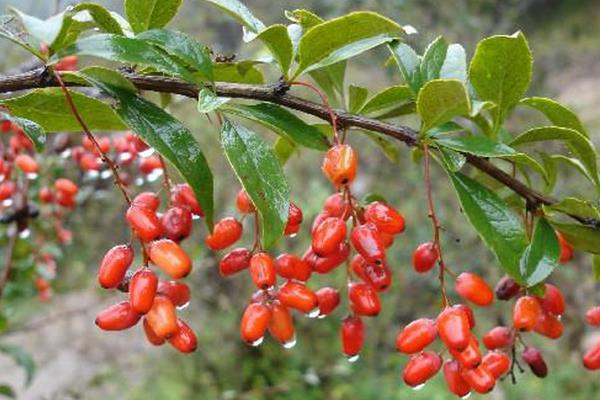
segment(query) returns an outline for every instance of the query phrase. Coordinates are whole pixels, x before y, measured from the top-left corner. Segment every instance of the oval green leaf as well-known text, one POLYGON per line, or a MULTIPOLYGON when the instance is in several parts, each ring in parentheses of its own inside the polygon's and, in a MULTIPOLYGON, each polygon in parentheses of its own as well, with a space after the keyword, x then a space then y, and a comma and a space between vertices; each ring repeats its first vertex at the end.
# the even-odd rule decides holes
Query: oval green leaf
POLYGON ((421 132, 425 133, 433 127, 438 126, 447 122, 458 116, 469 115, 470 111, 470 102, 463 82, 456 80, 448 80, 436 79, 426 83, 420 91, 417 98, 417 111, 421 117, 422 123, 421 128, 421 132))
POLYGON ((170 22, 177 13, 182 3, 182 0, 125 0, 124 6, 126 15, 133 30, 136 33, 155 28, 162 28, 170 22))
POLYGON ((537 221, 533 234, 532 240, 525 250, 520 261, 520 271, 523 278, 524 282, 528 288, 536 285, 544 281, 553 271, 557 267, 560 254, 560 246, 554 230, 550 224, 543 217, 537 221))

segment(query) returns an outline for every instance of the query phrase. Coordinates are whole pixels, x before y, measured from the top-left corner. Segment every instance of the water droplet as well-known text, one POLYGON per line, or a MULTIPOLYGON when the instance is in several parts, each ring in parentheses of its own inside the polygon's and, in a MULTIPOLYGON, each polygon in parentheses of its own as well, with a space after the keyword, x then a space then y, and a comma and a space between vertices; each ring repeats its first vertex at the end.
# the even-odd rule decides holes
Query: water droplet
POLYGON ((263 342, 264 338, 264 336, 263 336, 251 343, 252 346, 256 347, 260 346, 263 342))
POLYGON ((355 354, 357 355, 349 356, 347 357, 347 361, 350 363, 354 363, 359 360, 360 356, 359 354, 355 354))
POLYGON ((19 232, 19 238, 22 239, 28 239, 31 234, 31 230, 29 229, 25 229, 19 232))
POLYGON ((293 233, 293 234, 287 236, 290 238, 295 238, 297 235, 297 233, 293 233))
POLYGON ((10 199, 4 199, 6 200, 2 201, 2 205, 5 207, 9 207, 12 206, 13 202, 13 200, 9 198, 10 199))
POLYGON ((0 183, 4 181, 6 178, 4 175, 0 175, 0 183))
POLYGON ((305 314, 308 318, 315 318, 319 316, 320 312, 320 311, 319 307, 315 307, 314 309, 305 314))
POLYGON ((463 400, 465 400, 471 397, 472 392, 470 392, 465 395, 461 397, 459 397, 463 400))
POLYGON ((195 214, 192 215, 192 220, 199 220, 201 217, 199 215, 195 214))
POLYGON ((86 173, 86 176, 90 179, 97 179, 99 176, 99 172, 95 170, 91 170, 86 173))
POLYGON ((140 177, 139 177, 135 179, 135 185, 138 186, 142 186, 144 183, 144 179, 140 177))
POLYGON ((132 155, 130 152, 124 152, 119 155, 119 160, 122 161, 127 161, 131 160, 133 156, 132 155))
POLYGON ((415 391, 419 391, 421 390, 425 387, 425 383, 418 385, 411 388, 415 391))
POLYGON ((67 149, 60 153, 60 158, 66 159, 70 157, 72 153, 71 150, 72 149, 67 149))
POLYGON ((403 25, 403 28, 406 34, 408 35, 417 34, 418 32, 416 28, 414 26, 410 25, 403 25))
POLYGON ((327 317, 327 314, 319 314, 317 318, 319 319, 323 319, 327 317))
POLYGON ((153 148, 149 148, 139 153, 140 157, 145 158, 150 156, 154 154, 155 150, 153 148))
POLYGON ((102 171, 100 175, 100 178, 105 180, 110 178, 112 175, 112 171, 110 170, 104 170, 106 171, 102 171))
POLYGON ((290 349, 294 347, 297 343, 297 341, 295 335, 294 336, 291 340, 290 340, 282 344, 282 346, 286 349, 290 349))
POLYGON ((161 169, 155 169, 148 175, 147 176, 147 181, 151 183, 157 181, 163 174, 163 170, 161 169))
POLYGON ((36 173, 28 173, 25 175, 27 179, 32 180, 36 180, 39 175, 36 173))
POLYGON ((179 310, 182 310, 188 307, 190 303, 189 301, 184 304, 180 305, 176 307, 178 311, 179 310))

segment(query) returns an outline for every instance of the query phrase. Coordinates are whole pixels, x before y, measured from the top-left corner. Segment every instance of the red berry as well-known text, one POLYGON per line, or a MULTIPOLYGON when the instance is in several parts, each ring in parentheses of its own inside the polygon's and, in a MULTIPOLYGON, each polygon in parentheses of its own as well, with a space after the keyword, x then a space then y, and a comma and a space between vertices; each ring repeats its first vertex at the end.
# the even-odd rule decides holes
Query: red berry
POLYGON ((181 319, 177 319, 178 331, 169 338, 169 342, 174 348, 183 353, 190 353, 195 351, 197 347, 197 338, 195 334, 191 328, 183 321, 181 319))
POLYGON ((529 366, 532 372, 539 378, 543 378, 547 376, 548 370, 546 363, 540 350, 534 347, 526 347, 522 354, 523 359, 529 366))
POLYGON ((471 390, 470 386, 463 378, 460 372, 461 368, 459 364, 456 360, 450 360, 445 362, 443 366, 443 372, 446 383, 449 391, 453 394, 459 397, 463 398, 469 394, 471 390))
POLYGON ((347 357, 352 358, 358 355, 363 347, 365 328, 361 318, 354 316, 348 316, 342 321, 340 335, 341 333, 342 351, 347 357))
POLYGON ((236 206, 238 210, 241 214, 247 214, 255 212, 256 210, 250 198, 245 190, 241 189, 238 193, 236 199, 236 206))
POLYGON ((323 207, 324 215, 341 218, 344 220, 348 219, 351 213, 351 208, 342 193, 336 193, 329 196, 326 200, 323 207))
POLYGON ((245 248, 237 248, 232 251, 223 257, 219 264, 219 271, 222 276, 229 276, 239 272, 249 267, 250 265, 250 260, 252 256, 251 251, 245 248))
POLYGON ((192 263, 190 258, 183 248, 178 244, 168 239, 164 239, 152 242, 148 248, 148 254, 151 261, 174 279, 179 279, 187 276, 190 272, 192 267, 192 263))
POLYGON ((506 301, 509 300, 518 294, 522 287, 507 275, 499 280, 495 288, 495 293, 498 300, 502 300, 506 301))
POLYGON ((295 339, 295 332, 292 317, 287 307, 278 303, 274 303, 271 307, 271 316, 268 327, 269 332, 272 337, 285 346, 293 343, 295 339))
POLYGON ((324 220, 314 231, 312 237, 312 249, 315 254, 321 257, 324 257, 332 254, 338 251, 340 244, 346 239, 347 233, 346 223, 340 218, 331 217, 324 220))
POLYGON ((484 335, 482 339, 484 344, 487 349, 492 350, 508 347, 512 345, 514 340, 515 335, 513 330, 507 327, 502 326, 498 326, 493 328, 484 335))
POLYGON ((482 394, 488 393, 493 390, 496 381, 493 374, 483 365, 481 363, 479 366, 473 369, 463 369, 460 374, 470 387, 476 392, 482 394))
POLYGON ((186 184, 180 184, 173 187, 171 191, 171 202, 175 205, 186 207, 188 207, 193 214, 200 216, 204 215, 203 211, 199 204, 195 194, 190 185, 186 184))
POLYGON ((2 201, 8 199, 12 197, 16 190, 16 184, 12 181, 6 181, 0 183, 0 201, 2 201))
POLYGON ((261 252, 253 255, 250 260, 250 271, 252 279, 257 288, 262 289, 266 289, 275 285, 276 281, 276 271, 273 260, 270 255, 264 252, 261 252))
POLYGON ((477 275, 469 272, 463 272, 456 278, 455 287, 458 294, 465 299, 479 306, 489 306, 493 301, 494 295, 491 289, 483 279, 477 275))
POLYGON ((468 305, 464 304, 457 304, 452 306, 452 307, 456 309, 461 310, 465 313, 468 319, 469 323, 469 327, 472 329, 476 326, 476 322, 474 314, 472 310, 468 305))
POLYGON ((359 283, 350 283, 348 291, 348 295, 351 307, 356 314, 364 316, 377 316, 381 310, 381 305, 379 297, 375 289, 366 283, 361 282, 359 283))
POLYGON ((138 195, 132 200, 132 204, 139 207, 146 208, 156 211, 159 207, 160 203, 160 198, 156 193, 150 192, 143 192, 138 195))
POLYGON ((240 239, 243 231, 243 226, 239 221, 232 217, 228 217, 221 220, 214 225, 213 233, 208 235, 206 239, 206 243, 209 248, 215 251, 224 249, 232 245, 240 239))
POLYGON ((319 317, 324 317, 328 315, 336 309, 340 302, 340 294, 338 290, 334 288, 328 287, 324 287, 315 292, 318 300, 319 313, 319 317))
POLYGON ((18 154, 14 161, 15 165, 23 172, 27 174, 33 174, 38 172, 39 166, 37 162, 30 156, 26 154, 18 154))
POLYGON ((351 146, 344 144, 340 144, 334 146, 328 150, 324 158, 321 168, 327 178, 336 186, 350 184, 355 178, 357 170, 358 159, 356 153, 351 146))
POLYGON ((181 282, 173 281, 160 281, 157 289, 157 293, 168 297, 175 306, 178 307, 184 306, 189 303, 191 295, 190 294, 190 290, 187 284, 181 282))
POLYGON ((140 314, 134 311, 128 301, 124 301, 111 306, 100 312, 97 316, 95 322, 100 329, 113 331, 118 330, 124 330, 136 325, 140 318, 140 314))
POLYGON ((590 350, 586 352, 583 358, 583 363, 586 368, 590 370, 596 370, 600 369, 600 342, 597 342, 590 350))
POLYGON ((147 319, 145 317, 143 321, 143 326, 146 337, 149 342, 154 345, 157 346, 164 344, 165 340, 165 339, 158 336, 152 329, 148 323, 147 319))
POLYGON ((469 320, 467 315, 463 310, 452 307, 448 307, 439 314, 437 321, 438 334, 447 347, 459 351, 464 350, 469 344, 471 336, 469 320))
POLYGON ((437 338, 437 330, 433 320, 422 318, 411 322, 399 333, 396 339, 396 349, 400 352, 407 354, 413 354, 423 350, 437 338))
POLYGON ((553 314, 547 313, 546 311, 542 310, 537 321, 534 329, 536 333, 549 338, 555 340, 561 337, 563 333, 564 328, 562 323, 559 318, 553 314))
POLYGON ((482 359, 481 364, 486 369, 493 375, 495 379, 498 379, 509 371, 511 364, 511 360, 509 356, 503 352, 499 351, 491 351, 486 354, 482 359))
POLYGON ((385 249, 379 237, 376 227, 371 223, 360 225, 352 229, 351 235, 351 240, 354 247, 357 251, 367 262, 375 264, 382 264, 385 260, 385 249))
POLYGON ((191 234, 192 220, 192 216, 191 211, 187 208, 176 206, 168 209, 161 217, 161 222, 166 238, 170 239, 177 242, 186 238, 191 234))
POLYGON ((288 216, 287 225, 298 225, 302 223, 303 219, 303 215, 302 211, 295 203, 291 202, 289 204, 288 216))
POLYGON ((352 258, 351 266, 354 273, 364 281, 375 288, 376 290, 381 291, 388 289, 392 282, 392 274, 389 268, 384 264, 379 265, 375 264, 368 264, 361 255, 357 254, 352 258))
POLYGON ((311 266, 307 262, 295 255, 284 253, 275 259, 275 263, 277 274, 283 278, 288 279, 294 279, 302 281, 308 280, 312 272, 311 266))
POLYGON ((346 242, 342 242, 337 252, 326 257, 319 257, 310 249, 303 255, 303 259, 309 264, 314 272, 322 274, 328 273, 343 263, 348 258, 350 251, 350 245, 346 242))
POLYGON ((532 296, 524 296, 519 298, 515 304, 513 312, 513 325, 517 330, 524 331, 530 331, 534 329, 541 313, 541 308, 538 300, 532 296))
POLYGON ((68 179, 62 178, 58 178, 54 183, 54 189, 65 194, 69 196, 74 196, 78 193, 79 189, 79 187, 72 181, 68 179))
POLYGON ((162 164, 159 157, 154 155, 148 157, 139 159, 139 170, 142 174, 147 175, 151 174, 153 171, 162 169, 162 164))
POLYGON ((568 242, 560 232, 556 231, 557 238, 559 242, 560 250, 560 255, 559 259, 560 263, 566 263, 572 260, 573 256, 574 250, 573 246, 568 242))
POLYGON ((403 371, 403 379, 406 384, 412 387, 422 385, 435 375, 441 367, 442 361, 439 355, 433 352, 425 352, 411 357, 409 361, 406 365, 403 371))
POLYGON ((296 309, 306 314, 311 314, 318 306, 318 299, 316 294, 302 283, 294 281, 288 281, 279 288, 278 293, 278 298, 282 303, 288 307, 296 309))
POLYGON ((564 298, 560 290, 555 286, 551 284, 545 283, 545 293, 543 298, 541 298, 540 303, 542 310, 557 316, 562 315, 565 311, 565 303, 564 298))
POLYGON ((132 247, 128 245, 118 245, 109 250, 105 255, 101 263, 98 274, 98 280, 100 285, 104 288, 116 288, 122 281, 125 276, 126 272, 132 263, 134 258, 134 253, 132 247))
POLYGON ((70 208, 74 208, 76 205, 76 201, 75 197, 71 196, 59 191, 56 195, 56 203, 63 207, 70 208))
POLYGON ((78 59, 78 55, 69 55, 71 56, 66 56, 62 58, 55 64, 54 69, 57 71, 73 71, 77 70, 78 59))
POLYGON ((403 216, 398 211, 386 204, 381 202, 373 202, 368 204, 364 212, 364 217, 366 221, 375 224, 379 232, 391 235, 395 235, 404 231, 405 227, 405 221, 403 216))
POLYGON ((412 257, 413 266, 416 272, 421 273, 425 273, 432 269, 439 258, 439 254, 437 248, 434 244, 430 242, 426 242, 419 245, 415 250, 412 257))
POLYGON ((600 306, 596 306, 591 308, 586 312, 586 320, 589 325, 594 326, 600 326, 600 306))
POLYGON ((471 369, 477 367, 481 361, 481 354, 478 342, 473 334, 470 339, 469 343, 467 347, 461 351, 458 351, 452 348, 449 348, 449 351, 453 358, 457 360, 462 367, 466 369, 471 369))
POLYGON ((152 306, 150 310, 146 315, 146 319, 153 332, 159 337, 167 339, 177 333, 178 329, 176 312, 175 307, 169 298, 163 295, 156 295, 152 306))
POLYGON ((163 232, 162 226, 159 219, 156 214, 152 209, 131 205, 127 211, 126 218, 130 226, 141 239, 148 242, 158 238, 163 232))
POLYGON ((142 268, 135 272, 130 281, 129 286, 129 297, 132 309, 140 314, 146 314, 152 307, 158 284, 158 279, 155 273, 147 268, 142 268))
POLYGON ((260 344, 268 327, 271 316, 271 310, 266 305, 259 303, 250 303, 246 308, 241 319, 240 332, 242 340, 250 344, 260 344))

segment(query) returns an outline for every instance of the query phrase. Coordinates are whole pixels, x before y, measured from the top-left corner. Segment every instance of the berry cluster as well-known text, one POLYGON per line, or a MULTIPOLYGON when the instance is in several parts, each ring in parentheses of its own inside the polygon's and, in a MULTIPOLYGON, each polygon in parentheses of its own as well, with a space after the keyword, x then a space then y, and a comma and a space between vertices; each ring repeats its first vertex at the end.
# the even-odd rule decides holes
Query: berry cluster
MULTIPOLYGON (((583 363, 585 367, 590 370, 600 370, 600 341, 598 341, 586 352, 583 358, 583 363)), ((600 327, 600 306, 596 306, 589 309, 586 314, 586 322, 591 326, 600 327)))

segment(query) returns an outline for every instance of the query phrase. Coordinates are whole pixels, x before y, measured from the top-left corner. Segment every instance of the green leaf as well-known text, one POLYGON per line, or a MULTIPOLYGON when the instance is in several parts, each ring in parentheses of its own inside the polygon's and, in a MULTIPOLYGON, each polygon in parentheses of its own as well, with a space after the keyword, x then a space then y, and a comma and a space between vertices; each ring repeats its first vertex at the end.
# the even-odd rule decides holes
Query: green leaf
POLYGON ((560 256, 560 246, 554 230, 550 224, 543 218, 537 221, 533 234, 532 240, 525 250, 520 261, 520 272, 527 287, 532 287, 544 281, 552 272, 558 264, 558 260, 560 256))
MULTIPOLYGON (((46 88, 32 91, 22 96, 1 100, 0 104, 6 106, 13 117, 20 117, 34 122, 47 132, 67 131, 80 132, 81 126, 69 110, 63 93, 60 88, 46 88)), ((126 126, 109 105, 101 101, 76 91, 69 91, 80 114, 90 129, 110 131, 117 130, 125 130, 126 126)))
POLYGON ((211 89, 204 88, 199 91, 197 109, 201 113, 209 113, 214 111, 218 109, 230 100, 230 98, 222 97, 218 97, 211 89))
POLYGON ((41 53, 38 46, 32 44, 33 41, 30 34, 26 30, 21 21, 16 15, 2 15, 0 18, 0 37, 7 39, 22 47, 30 53, 41 59, 44 58, 41 53))
POLYGON ((98 4, 89 2, 85 2, 72 6, 71 12, 75 14, 83 11, 87 11, 96 23, 98 27, 102 29, 104 32, 122 35, 124 34, 123 29, 112 13, 102 6, 98 4))
POLYGON ((547 181, 545 189, 546 192, 550 192, 554 187, 556 183, 557 177, 557 163, 555 159, 551 156, 544 152, 538 152, 542 160, 544 169, 545 169, 547 176, 547 181))
POLYGON ((438 148, 441 156, 441 159, 445 166, 448 171, 454 172, 458 172, 465 165, 466 161, 466 157, 460 153, 443 146, 438 148))
POLYGON ((519 283, 524 283, 519 267, 520 258, 528 243, 526 234, 517 215, 500 199, 498 195, 474 180, 462 174, 449 174, 460 201, 463 211, 482 239, 497 257, 504 271, 519 283))
POLYGON ((512 107, 518 103, 529 87, 532 71, 532 56, 526 38, 520 31, 510 36, 500 35, 487 38, 479 42, 470 64, 469 75, 470 82, 481 100, 494 102, 498 108, 495 115, 495 128, 499 127, 501 121, 512 107))
POLYGON ((467 153, 486 158, 504 158, 512 160, 516 163, 529 166, 536 170, 548 182, 547 173, 542 165, 534 159, 524 153, 518 152, 508 145, 496 142, 485 136, 461 136, 459 137, 435 139, 437 144, 460 152, 467 153))
POLYGON ((349 89, 348 96, 348 110, 353 113, 359 112, 364 105, 368 97, 368 89, 360 86, 350 85, 348 91, 349 89))
POLYGON ((282 72, 286 77, 291 64, 294 52, 293 44, 288 32, 287 27, 281 24, 275 24, 259 32, 256 37, 262 41, 267 47, 281 68, 282 72))
POLYGON ((405 85, 398 85, 386 88, 372 96, 372 97, 368 99, 361 109, 356 111, 367 114, 391 108, 402 104, 414 98, 411 89, 405 85))
POLYGON ((400 155, 400 151, 397 145, 386 137, 374 132, 360 129, 358 131, 370 138, 380 149, 387 158, 393 163, 398 163, 400 155))
POLYGON ((544 206, 544 210, 559 212, 566 214, 576 215, 583 218, 600 219, 600 210, 597 205, 590 201, 575 198, 571 197, 563 198, 560 202, 548 206, 544 206))
POLYGON ((257 33, 261 31, 265 28, 265 25, 253 15, 249 9, 241 2, 237 0, 204 0, 215 5, 227 14, 234 18, 239 23, 253 33, 257 33))
POLYGON ((307 29, 324 22, 324 19, 319 16, 308 10, 302 9, 298 9, 291 11, 285 11, 285 16, 290 20, 299 24, 302 28, 307 29))
POLYGON ((571 150, 575 153, 585 166, 586 169, 596 185, 599 185, 596 155, 595 147, 589 139, 579 132, 573 129, 555 126, 548 126, 544 127, 533 128, 521 134, 510 143, 511 147, 544 141, 556 140, 560 140, 565 142, 571 150))
POLYGON ((25 370, 26 374, 26 385, 29 386, 30 385, 35 373, 35 365, 33 360, 30 354, 25 351, 22 347, 16 345, 6 344, 0 344, 0 351, 10 357, 21 367, 25 370))
POLYGON ((177 58, 201 73, 204 78, 213 81, 213 67, 209 52, 207 48, 185 33, 164 29, 153 29, 137 35, 137 38, 147 41, 161 48, 172 56, 177 58))
POLYGON ((432 42, 428 46, 423 55, 420 66, 422 76, 425 82, 431 80, 440 78, 440 72, 446 58, 446 54, 449 46, 446 40, 441 35, 432 42))
POLYGON ((50 44, 54 42, 61 30, 63 22, 64 12, 51 17, 46 20, 42 20, 24 13, 18 9, 12 8, 11 11, 18 16, 26 30, 35 41, 31 44, 39 48, 40 43, 50 44))
POLYGON ((284 137, 280 135, 276 140, 273 146, 273 150, 279 161, 282 166, 286 164, 289 159, 293 154, 293 153, 297 151, 297 145, 284 137))
POLYGON ((221 131, 221 141, 227 158, 242 185, 256 207, 260 217, 260 224, 262 231, 261 237, 263 246, 268 249, 282 236, 288 218, 289 198, 289 189, 279 161, 268 145, 256 134, 244 127, 225 119, 221 131))
POLYGON ((34 122, 24 118, 20 118, 4 112, 0 110, 0 120, 8 120, 20 127, 31 140, 35 147, 38 152, 42 152, 44 148, 45 143, 47 139, 46 133, 41 126, 34 122))
POLYGON ((420 69, 421 60, 417 53, 409 46, 399 41, 395 41, 388 45, 388 46, 393 58, 398 66, 406 84, 412 89, 414 95, 417 95, 423 83, 423 78, 421 74, 421 67, 420 69))
POLYGON ((318 70, 310 71, 309 74, 314 81, 323 89, 330 99, 336 99, 338 95, 343 93, 344 89, 344 82, 347 63, 345 60, 318 70))
POLYGON ((593 279, 596 281, 600 281, 600 255, 593 255, 592 275, 593 279))
POLYGON ((97 74, 92 71, 86 73, 80 73, 94 86, 117 100, 115 108, 117 113, 128 126, 132 130, 170 162, 179 172, 192 188, 204 212, 205 223, 212 230, 214 208, 213 199, 213 180, 211 171, 203 154, 190 131, 179 121, 159 107, 148 101, 138 96, 134 92, 112 84, 116 79, 106 79, 106 74, 97 74))
POLYGON ((386 203, 388 202, 386 198, 382 195, 378 193, 369 192, 364 196, 363 196, 360 202, 362 204, 369 204, 375 202, 379 202, 386 203))
POLYGON ((455 80, 433 80, 426 83, 420 91, 417 98, 417 111, 421 117, 422 122, 421 131, 426 132, 434 127, 445 123, 457 116, 468 115, 470 111, 470 102, 464 85, 461 81, 455 80))
POLYGON ((11 398, 16 398, 16 394, 12 388, 12 387, 5 384, 0 384, 0 395, 11 398))
POLYGON ((253 65, 248 66, 241 63, 218 63, 213 66, 214 79, 218 82, 246 83, 249 84, 260 84, 264 83, 264 78, 262 73, 253 65))
POLYGON ((551 155, 550 158, 556 166, 559 162, 564 163, 576 169, 580 173, 587 178, 592 185, 596 185, 594 179, 579 159, 574 158, 561 155, 551 155))
POLYGON ((66 55, 75 54, 93 56, 117 62, 151 67, 168 74, 178 76, 190 82, 197 81, 191 73, 172 58, 157 49, 151 44, 143 40, 111 34, 98 34, 80 40, 71 46, 58 52, 52 59, 53 63, 66 55))
POLYGON ((374 47, 390 41, 403 33, 402 27, 389 19, 372 12, 355 12, 327 21, 315 26, 307 31, 301 39, 298 52, 299 66, 295 74, 295 78, 304 72, 324 67, 355 56, 374 47))
POLYGON ((290 141, 311 149, 326 151, 330 146, 329 141, 325 135, 315 127, 308 124, 294 114, 283 108, 275 104, 269 103, 259 103, 251 105, 230 104, 223 108, 225 112, 243 117, 257 122, 267 127, 290 141))
POLYGON ((168 24, 176 15, 182 3, 182 0, 125 0, 124 6, 126 15, 134 32, 137 33, 155 28, 161 28, 168 24))
POLYGON ((466 83, 467 79, 466 53, 464 48, 459 44, 452 44, 448 46, 446 53, 445 59, 439 72, 439 77, 443 79, 456 79, 466 83))
POLYGON ((600 254, 600 230, 585 225, 564 223, 548 218, 553 227, 561 233, 564 237, 575 249, 594 254, 600 254))
POLYGON ((529 97, 521 100, 519 104, 533 108, 543 113, 554 125, 573 129, 581 133, 586 136, 589 136, 583 125, 577 115, 572 111, 563 105, 551 99, 542 97, 529 97))

